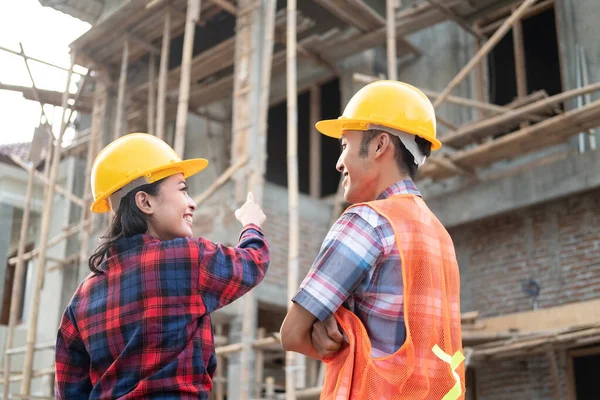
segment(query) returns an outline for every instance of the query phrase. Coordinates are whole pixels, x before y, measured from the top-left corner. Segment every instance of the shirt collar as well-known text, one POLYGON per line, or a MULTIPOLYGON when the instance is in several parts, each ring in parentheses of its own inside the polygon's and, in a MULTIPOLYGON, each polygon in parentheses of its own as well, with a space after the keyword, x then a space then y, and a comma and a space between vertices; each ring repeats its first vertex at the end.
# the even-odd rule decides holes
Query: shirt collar
POLYGON ((380 200, 388 198, 394 195, 409 194, 415 195, 421 197, 421 193, 420 192, 412 180, 408 179, 402 180, 396 182, 390 186, 383 192, 378 196, 377 200, 380 200))
POLYGON ((133 249, 144 246, 144 245, 155 242, 159 242, 160 240, 148 234, 137 234, 131 236, 119 238, 110 248, 108 251, 108 257, 126 252, 133 249))

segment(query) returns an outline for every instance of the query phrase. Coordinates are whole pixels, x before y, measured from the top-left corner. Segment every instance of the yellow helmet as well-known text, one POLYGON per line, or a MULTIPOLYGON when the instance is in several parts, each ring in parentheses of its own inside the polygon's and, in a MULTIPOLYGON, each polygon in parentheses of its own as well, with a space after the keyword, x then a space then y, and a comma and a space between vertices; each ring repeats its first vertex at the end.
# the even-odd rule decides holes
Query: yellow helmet
POLYGON ((109 197, 126 186, 135 183, 128 191, 141 184, 152 183, 169 176, 181 173, 187 178, 203 170, 209 164, 206 159, 192 159, 183 161, 169 145, 157 137, 144 133, 133 133, 124 136, 114 141, 104 148, 97 156, 93 164, 91 174, 91 184, 94 201, 91 206, 91 210, 96 213, 108 212, 111 208, 109 197))
POLYGON ((426 95, 416 88, 408 84, 402 82, 386 80, 381 80, 369 84, 360 89, 351 99, 345 108, 342 116, 337 119, 319 121, 316 125, 317 130, 330 137, 339 138, 344 130, 356 130, 363 131, 369 129, 369 124, 381 125, 418 136, 430 142, 432 150, 439 150, 443 144, 436 138, 436 120, 434 107, 426 95))

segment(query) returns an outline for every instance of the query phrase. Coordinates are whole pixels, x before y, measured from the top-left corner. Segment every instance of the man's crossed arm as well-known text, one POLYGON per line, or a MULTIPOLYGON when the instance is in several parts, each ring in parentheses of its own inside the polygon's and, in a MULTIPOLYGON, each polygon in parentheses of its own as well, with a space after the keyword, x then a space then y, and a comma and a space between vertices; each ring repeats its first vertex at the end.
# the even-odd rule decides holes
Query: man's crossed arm
POLYGON ((335 355, 340 349, 344 340, 344 337, 340 329, 334 316, 332 316, 323 322, 316 319, 315 316, 297 303, 293 303, 283 323, 280 331, 282 344, 285 350, 300 353, 312 358, 318 360, 335 355))

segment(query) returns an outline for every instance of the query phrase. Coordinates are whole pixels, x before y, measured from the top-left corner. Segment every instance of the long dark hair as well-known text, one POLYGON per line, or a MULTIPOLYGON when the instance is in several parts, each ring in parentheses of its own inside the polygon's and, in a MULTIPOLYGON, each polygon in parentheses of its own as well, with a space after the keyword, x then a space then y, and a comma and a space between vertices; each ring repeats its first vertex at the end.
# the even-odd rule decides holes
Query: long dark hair
POLYGON ((96 274, 104 273, 99 267, 106 257, 109 249, 114 245, 116 241, 123 237, 146 233, 148 229, 147 217, 137 206, 135 200, 135 196, 137 192, 142 191, 155 197, 159 192, 163 179, 150 184, 143 185, 132 190, 122 198, 119 206, 105 234, 101 238, 101 243, 92 255, 90 256, 88 264, 91 271, 96 274))

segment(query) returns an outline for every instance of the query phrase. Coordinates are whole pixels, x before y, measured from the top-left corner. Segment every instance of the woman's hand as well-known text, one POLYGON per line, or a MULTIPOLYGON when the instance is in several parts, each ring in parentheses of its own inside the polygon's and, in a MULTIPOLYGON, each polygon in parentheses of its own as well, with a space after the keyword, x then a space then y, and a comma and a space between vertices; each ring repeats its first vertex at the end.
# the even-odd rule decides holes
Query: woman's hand
POLYGON ((266 217, 263 211, 259 205, 254 202, 254 198, 252 192, 249 192, 248 194, 246 203, 241 207, 235 211, 235 217, 241 222, 243 226, 250 224, 254 224, 261 227, 266 219, 266 217))

